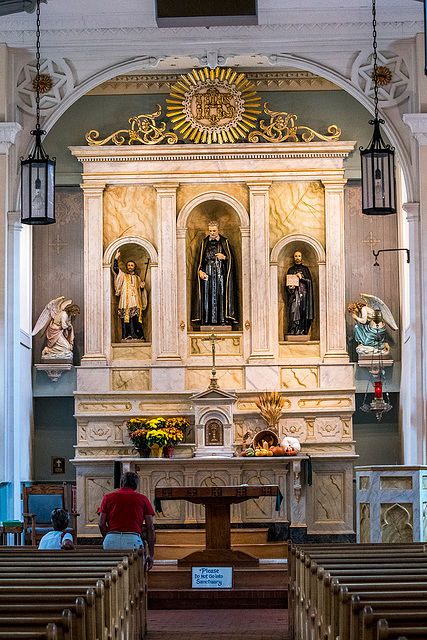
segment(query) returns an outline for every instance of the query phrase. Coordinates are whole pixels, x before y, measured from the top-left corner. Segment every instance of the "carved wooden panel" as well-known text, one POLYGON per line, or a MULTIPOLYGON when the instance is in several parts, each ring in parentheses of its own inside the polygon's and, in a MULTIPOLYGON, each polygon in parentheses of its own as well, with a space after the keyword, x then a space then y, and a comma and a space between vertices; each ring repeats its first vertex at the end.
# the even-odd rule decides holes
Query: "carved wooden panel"
POLYGON ((371 531, 370 508, 370 503, 361 503, 360 506, 359 520, 360 532, 360 543, 371 543, 371 531))
POLYGON ((380 507, 381 517, 381 542, 388 543, 400 543, 413 542, 413 503, 382 503, 380 507))

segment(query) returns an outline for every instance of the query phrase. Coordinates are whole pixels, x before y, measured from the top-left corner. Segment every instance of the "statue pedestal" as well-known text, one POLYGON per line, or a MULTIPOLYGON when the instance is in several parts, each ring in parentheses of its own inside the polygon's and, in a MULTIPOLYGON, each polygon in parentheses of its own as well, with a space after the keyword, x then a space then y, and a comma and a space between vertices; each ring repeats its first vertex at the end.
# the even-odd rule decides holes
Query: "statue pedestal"
POLYGON ((232 326, 230 325, 202 325, 200 328, 200 332, 206 332, 211 333, 228 332, 232 331, 232 326))
POLYGON ((50 364, 47 363, 48 361, 42 364, 35 364, 35 368, 39 371, 45 371, 53 383, 57 381, 65 371, 70 371, 73 365, 70 361, 62 360, 52 360, 50 364))
POLYGON ((296 335, 289 334, 285 335, 284 340, 287 342, 309 342, 311 337, 307 334, 301 335, 296 335))

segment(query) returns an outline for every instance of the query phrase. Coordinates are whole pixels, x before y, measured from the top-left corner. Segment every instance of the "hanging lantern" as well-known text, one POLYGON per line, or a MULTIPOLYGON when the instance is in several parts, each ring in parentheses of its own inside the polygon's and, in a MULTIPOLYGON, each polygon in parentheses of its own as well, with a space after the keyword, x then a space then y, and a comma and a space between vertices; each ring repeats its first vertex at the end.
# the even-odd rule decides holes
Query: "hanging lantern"
POLYGON ((374 69, 373 73, 374 87, 374 119, 368 122, 374 126, 373 136, 369 145, 366 149, 360 148, 361 158, 362 200, 362 213, 369 215, 385 215, 396 213, 396 193, 394 149, 383 141, 380 130, 380 124, 384 124, 384 120, 378 117, 378 74, 376 28, 376 9, 375 0, 372 3, 373 25, 373 51, 374 69))
POLYGON ((37 0, 37 33, 36 50, 37 72, 35 80, 36 94, 36 128, 30 132, 35 138, 35 145, 27 159, 21 159, 21 222, 30 225, 47 225, 55 222, 55 159, 50 159, 42 147, 41 138, 46 132, 40 128, 40 0, 37 0))

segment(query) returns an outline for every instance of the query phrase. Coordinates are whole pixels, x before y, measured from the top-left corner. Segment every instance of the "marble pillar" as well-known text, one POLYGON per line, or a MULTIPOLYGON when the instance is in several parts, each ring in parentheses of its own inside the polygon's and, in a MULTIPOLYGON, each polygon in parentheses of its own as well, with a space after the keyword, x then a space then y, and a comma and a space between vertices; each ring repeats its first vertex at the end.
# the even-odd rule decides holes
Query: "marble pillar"
POLYGON ((268 190, 272 183, 259 181, 254 183, 247 182, 250 192, 250 263, 251 285, 251 359, 256 358, 269 359, 274 358, 270 342, 270 320, 271 308, 269 278, 269 199, 268 190))
POLYGON ((177 278, 176 259, 177 255, 176 238, 176 193, 179 183, 165 183, 155 186, 157 192, 158 226, 159 290, 160 305, 159 310, 159 340, 157 360, 180 360, 178 345, 177 286, 177 278))
POLYGON ((344 216, 343 197, 346 180, 332 180, 321 178, 325 189, 325 218, 326 240, 326 327, 327 325, 325 359, 342 360, 348 361, 346 342, 345 311, 345 274, 344 251, 344 216))
POLYGON ((106 365, 106 358, 104 346, 104 322, 103 275, 102 257, 103 253, 103 195, 105 184, 82 185, 84 193, 84 322, 85 329, 84 336, 84 355, 81 362, 82 366, 94 364, 101 365, 106 365), (94 321, 97 317, 99 321, 94 321))

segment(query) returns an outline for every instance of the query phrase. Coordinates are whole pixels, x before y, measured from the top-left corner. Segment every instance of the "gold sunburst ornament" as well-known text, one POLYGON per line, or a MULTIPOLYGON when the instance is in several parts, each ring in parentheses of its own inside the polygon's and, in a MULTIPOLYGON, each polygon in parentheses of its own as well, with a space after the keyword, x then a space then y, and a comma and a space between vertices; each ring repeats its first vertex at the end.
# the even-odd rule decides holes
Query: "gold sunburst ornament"
POLYGON ((195 143, 233 143, 241 138, 246 138, 249 132, 256 126, 257 116, 261 113, 260 106, 261 99, 257 94, 255 87, 246 77, 244 73, 239 73, 229 69, 216 67, 215 69, 194 69, 186 75, 180 75, 180 79, 172 87, 170 98, 166 100, 167 104, 167 115, 171 120, 174 129, 186 138, 195 143))
POLYGON ((373 81, 375 82, 375 76, 376 74, 378 86, 386 86, 391 82, 392 78, 392 72, 388 67, 384 66, 378 66, 375 74, 374 70, 371 75, 373 81))
POLYGON ((34 78, 32 84, 35 91, 37 91, 37 85, 40 94, 45 94, 49 92, 52 88, 53 84, 51 76, 48 74, 40 74, 34 78))

